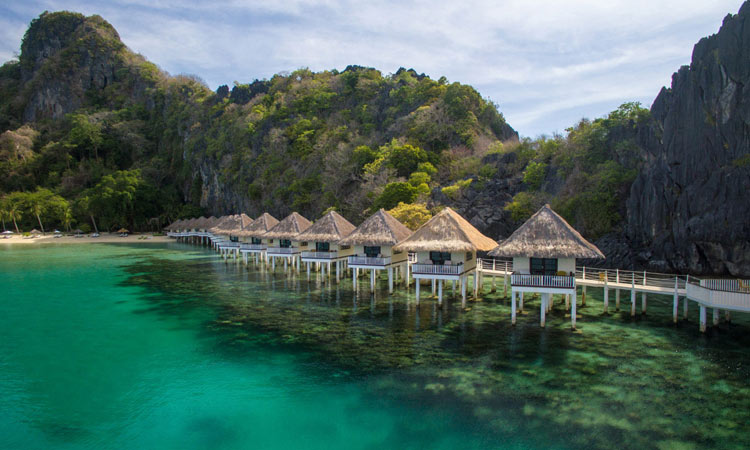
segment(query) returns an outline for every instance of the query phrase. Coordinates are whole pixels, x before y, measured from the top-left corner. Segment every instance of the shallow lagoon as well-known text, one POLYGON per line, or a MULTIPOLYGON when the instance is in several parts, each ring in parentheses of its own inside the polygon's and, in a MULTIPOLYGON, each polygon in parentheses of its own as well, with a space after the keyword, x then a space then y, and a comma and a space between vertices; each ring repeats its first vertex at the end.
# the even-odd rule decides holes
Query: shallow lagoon
POLYGON ((223 262, 211 251, 176 243, 164 245, 64 245, 0 250, 0 409, 0 433, 7 448, 207 448, 665 448, 750 448, 750 316, 738 314, 703 337, 697 330, 697 307, 692 303, 689 321, 671 325, 671 297, 649 296, 648 315, 629 318, 629 295, 623 295, 623 312, 610 314, 603 316, 599 290, 589 289, 587 306, 579 309, 579 333, 572 332, 559 298, 544 330, 539 327, 539 299, 528 301, 516 327, 511 327, 509 302, 500 291, 491 295, 487 279, 484 298, 462 313, 459 301, 448 300, 442 308, 426 297, 417 309, 412 292, 398 289, 392 297, 383 290, 370 295, 365 280, 355 297, 349 278, 337 285, 223 262))

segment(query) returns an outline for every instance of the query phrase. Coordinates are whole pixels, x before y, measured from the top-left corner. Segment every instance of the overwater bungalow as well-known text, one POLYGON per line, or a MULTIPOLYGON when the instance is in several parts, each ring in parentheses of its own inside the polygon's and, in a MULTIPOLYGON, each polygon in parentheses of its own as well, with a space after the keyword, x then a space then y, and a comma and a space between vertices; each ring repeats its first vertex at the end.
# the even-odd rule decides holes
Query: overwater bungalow
POLYGON ((264 213, 256 219, 243 230, 237 233, 240 240, 240 252, 242 253, 244 261, 247 265, 248 259, 248 254, 251 254, 256 262, 260 259, 265 259, 266 250, 268 246, 268 238, 264 239, 263 235, 280 222, 268 213, 264 213))
POLYGON ((495 241, 481 233, 465 219, 448 206, 424 224, 406 239, 393 247, 395 251, 409 251, 417 253, 417 262, 411 265, 412 276, 416 279, 416 296, 418 304, 420 295, 420 280, 426 279, 432 280, 434 293, 437 285, 438 302, 442 304, 443 281, 451 281, 454 287, 457 281, 460 284, 463 308, 466 304, 466 289, 469 275, 474 274, 474 295, 476 296, 478 285, 476 269, 477 251, 488 251, 498 246, 495 241))
POLYGON ((301 252, 307 250, 308 246, 308 242, 299 240, 298 235, 309 228, 312 224, 310 221, 296 212, 293 212, 273 227, 261 237, 267 244, 266 256, 270 259, 272 265, 272 269, 275 269, 276 258, 282 258, 286 270, 289 262, 299 270, 300 259, 299 258, 301 252))
POLYGON ((348 256, 354 254, 351 245, 342 245, 338 242, 352 233, 356 227, 335 211, 330 211, 314 223, 306 230, 299 234, 297 238, 301 241, 309 243, 309 249, 301 253, 301 262, 306 263, 309 276, 311 264, 319 264, 324 274, 326 270, 330 276, 332 272, 331 267, 335 264, 337 282, 340 278, 340 275, 348 256))
POLYGON ((338 242, 338 246, 348 246, 352 248, 353 255, 348 256, 348 267, 352 269, 353 285, 357 286, 358 269, 370 270, 370 282, 371 290, 375 290, 375 282, 378 271, 387 270, 389 292, 393 293, 394 276, 399 276, 405 280, 408 269, 408 252, 401 250, 394 251, 393 246, 410 236, 413 232, 382 208, 366 220, 349 235, 338 242))
POLYGON ((216 240, 216 244, 217 248, 225 257, 232 253, 235 257, 239 257, 239 249, 240 245, 237 233, 242 232, 244 228, 250 225, 253 220, 243 213, 223 217, 218 224, 210 229, 214 240, 216 240))
POLYGON ((542 297, 541 314, 541 326, 545 327, 545 315, 551 308, 551 299, 554 294, 566 295, 566 301, 572 297, 571 310, 572 328, 576 327, 576 284, 575 280, 576 258, 597 259, 605 259, 604 255, 596 246, 585 239, 560 216, 551 209, 549 205, 545 205, 512 234, 488 254, 493 257, 513 257, 513 272, 511 276, 512 302, 512 324, 516 323, 516 297, 518 293, 531 292, 540 293, 542 297))

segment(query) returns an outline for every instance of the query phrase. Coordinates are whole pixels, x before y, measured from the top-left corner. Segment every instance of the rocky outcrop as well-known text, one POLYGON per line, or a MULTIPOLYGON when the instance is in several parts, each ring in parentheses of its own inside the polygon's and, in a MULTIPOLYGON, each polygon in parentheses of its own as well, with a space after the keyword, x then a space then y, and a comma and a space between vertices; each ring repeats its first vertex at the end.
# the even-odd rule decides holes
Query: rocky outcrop
POLYGON ((114 28, 99 16, 86 17, 80 14, 65 12, 43 13, 33 21, 24 38, 19 59, 22 80, 25 85, 24 92, 26 98, 23 119, 28 122, 44 119, 58 119, 97 98, 86 97, 89 92, 100 93, 116 80, 117 71, 125 66, 121 52, 125 47, 114 28))
POLYGON ((744 3, 737 15, 726 17, 720 30, 716 35, 703 39, 695 45, 690 66, 685 66, 673 75, 671 89, 662 89, 651 108, 652 120, 641 135, 641 145, 647 155, 645 166, 633 184, 627 205, 627 236, 635 247, 638 262, 652 269, 710 274, 750 275, 750 108, 750 3, 744 3))

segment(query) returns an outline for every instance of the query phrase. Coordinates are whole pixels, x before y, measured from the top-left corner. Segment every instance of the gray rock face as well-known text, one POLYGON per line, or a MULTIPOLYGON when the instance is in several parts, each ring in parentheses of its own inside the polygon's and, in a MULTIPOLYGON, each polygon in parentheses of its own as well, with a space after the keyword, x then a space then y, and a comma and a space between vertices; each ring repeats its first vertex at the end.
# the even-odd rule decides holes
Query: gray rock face
POLYGON ((726 17, 718 34, 703 39, 695 45, 690 66, 684 66, 673 76, 671 89, 662 89, 652 106, 652 123, 640 135, 641 145, 646 152, 646 164, 632 186, 627 206, 628 214, 627 235, 636 248, 638 263, 653 269, 744 276, 750 275, 750 124, 750 3, 745 2, 737 15, 726 17))

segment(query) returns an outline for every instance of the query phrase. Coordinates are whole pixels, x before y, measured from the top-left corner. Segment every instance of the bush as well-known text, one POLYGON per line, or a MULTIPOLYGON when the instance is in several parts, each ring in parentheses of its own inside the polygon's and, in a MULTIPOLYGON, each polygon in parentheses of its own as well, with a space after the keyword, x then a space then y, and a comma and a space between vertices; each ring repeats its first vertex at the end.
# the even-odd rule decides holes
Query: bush
POLYGON ((524 192, 520 192, 514 196, 513 200, 504 207, 505 210, 510 212, 512 220, 518 222, 527 220, 541 206, 539 201, 532 193, 524 192))
POLYGON ((415 230, 429 220, 432 216, 431 212, 427 209, 425 205, 417 203, 415 204, 408 204, 400 201, 396 207, 388 211, 391 215, 410 229, 415 230))
POLYGON ((382 193, 378 196, 373 205, 373 209, 377 209, 382 208, 387 209, 391 209, 395 207, 400 203, 410 203, 414 201, 418 194, 418 189, 406 182, 393 182, 386 185, 382 193))
POLYGON ((431 176, 424 172, 413 172, 409 179, 409 183, 413 186, 418 186, 422 184, 428 184, 431 180, 431 176))
POLYGON ((547 164, 539 162, 531 161, 527 166, 523 174, 523 182, 528 185, 530 189, 535 191, 540 189, 546 175, 547 164))
POLYGON ((469 179, 458 181, 454 184, 450 186, 445 187, 441 189, 441 192, 450 198, 456 200, 462 192, 464 190, 474 181, 470 177, 469 179))
POLYGON ((484 164, 479 170, 479 176, 483 178, 491 178, 497 173, 498 169, 494 166, 490 164, 484 164))

